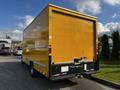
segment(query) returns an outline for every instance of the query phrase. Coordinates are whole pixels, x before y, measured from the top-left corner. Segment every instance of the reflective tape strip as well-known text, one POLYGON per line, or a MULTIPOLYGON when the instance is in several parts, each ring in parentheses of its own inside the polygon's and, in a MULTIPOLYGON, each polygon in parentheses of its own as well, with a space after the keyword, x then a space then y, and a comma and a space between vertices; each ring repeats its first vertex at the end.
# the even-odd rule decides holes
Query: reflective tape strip
POLYGON ((40 66, 45 68, 47 66, 45 64, 34 61, 34 63, 39 65, 40 66))

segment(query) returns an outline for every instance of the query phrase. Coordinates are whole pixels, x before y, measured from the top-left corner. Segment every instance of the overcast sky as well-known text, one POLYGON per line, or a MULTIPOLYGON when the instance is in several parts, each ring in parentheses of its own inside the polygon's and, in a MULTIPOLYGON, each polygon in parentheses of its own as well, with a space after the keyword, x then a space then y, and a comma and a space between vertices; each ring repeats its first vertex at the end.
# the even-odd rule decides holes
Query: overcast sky
POLYGON ((98 21, 99 29, 98 33, 100 34, 105 33, 111 32, 115 30, 120 30, 120 0, 1 0, 0 5, 0 32, 3 31, 11 31, 12 35, 12 36, 15 40, 17 37, 17 39, 21 38, 22 30, 30 23, 47 4, 50 3, 64 7, 70 9, 74 10, 88 14, 93 15, 98 17, 98 21), (21 36, 18 36, 19 35, 21 36))

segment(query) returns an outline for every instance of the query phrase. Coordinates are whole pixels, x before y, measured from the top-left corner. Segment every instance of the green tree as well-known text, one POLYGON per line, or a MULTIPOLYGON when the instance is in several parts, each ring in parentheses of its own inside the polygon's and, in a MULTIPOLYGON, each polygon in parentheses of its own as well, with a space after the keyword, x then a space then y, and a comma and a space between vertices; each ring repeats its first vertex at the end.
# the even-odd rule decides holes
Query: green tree
POLYGON ((103 59, 109 59, 109 52, 110 54, 109 49, 108 37, 105 33, 102 37, 102 42, 101 40, 102 44, 102 49, 101 54, 103 59))
POLYGON ((112 33, 113 46, 112 51, 112 59, 118 60, 119 59, 119 55, 120 47, 119 48, 120 42, 119 37, 119 33, 120 32, 116 31, 112 33))

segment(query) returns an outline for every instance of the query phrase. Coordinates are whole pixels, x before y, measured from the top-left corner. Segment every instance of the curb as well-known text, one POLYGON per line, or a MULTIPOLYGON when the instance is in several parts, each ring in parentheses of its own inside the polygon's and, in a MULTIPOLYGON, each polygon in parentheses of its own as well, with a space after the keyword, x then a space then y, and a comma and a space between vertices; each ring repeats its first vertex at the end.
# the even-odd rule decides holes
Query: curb
POLYGON ((113 88, 118 89, 116 90, 120 89, 120 85, 107 80, 105 80, 95 77, 91 76, 89 77, 85 77, 91 80, 93 80, 97 82, 110 87, 113 88))

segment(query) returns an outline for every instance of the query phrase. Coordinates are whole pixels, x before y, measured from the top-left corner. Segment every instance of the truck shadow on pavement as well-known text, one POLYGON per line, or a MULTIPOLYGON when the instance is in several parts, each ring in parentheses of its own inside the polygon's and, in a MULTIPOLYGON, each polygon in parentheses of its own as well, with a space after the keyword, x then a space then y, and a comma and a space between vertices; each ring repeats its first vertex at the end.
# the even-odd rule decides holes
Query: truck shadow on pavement
POLYGON ((76 85, 78 84, 67 79, 57 81, 53 81, 55 82, 49 80, 42 76, 36 78, 32 78, 29 73, 29 67, 26 65, 22 64, 18 61, 19 62, 1 62, 0 65, 0 90, 9 90, 7 89, 12 90, 63 90, 60 88, 71 87, 75 85, 76 85))

